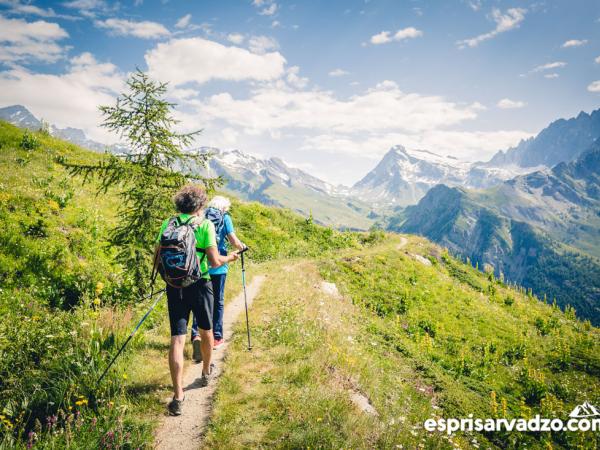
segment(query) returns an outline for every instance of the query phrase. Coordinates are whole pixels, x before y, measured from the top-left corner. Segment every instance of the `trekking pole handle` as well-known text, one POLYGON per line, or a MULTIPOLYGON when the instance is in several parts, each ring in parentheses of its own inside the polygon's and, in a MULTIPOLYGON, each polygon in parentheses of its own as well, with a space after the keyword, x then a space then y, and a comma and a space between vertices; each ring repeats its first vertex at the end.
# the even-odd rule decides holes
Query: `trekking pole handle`
POLYGON ((237 254, 240 255, 241 255, 249 250, 249 246, 248 248, 246 245, 244 249, 238 251, 237 254))

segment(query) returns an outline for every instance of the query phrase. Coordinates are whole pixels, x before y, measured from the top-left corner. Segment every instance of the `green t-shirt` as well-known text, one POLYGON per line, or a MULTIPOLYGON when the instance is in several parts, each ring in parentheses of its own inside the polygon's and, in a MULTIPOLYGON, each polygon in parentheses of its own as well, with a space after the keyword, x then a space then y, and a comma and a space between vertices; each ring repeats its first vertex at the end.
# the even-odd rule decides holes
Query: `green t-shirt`
MULTIPOLYGON (((199 218, 201 217, 196 217, 192 220, 199 224, 195 230, 196 244, 197 248, 206 249, 210 247, 217 247, 215 230, 214 225, 210 220, 199 218)), ((197 251, 197 255, 201 262, 200 269, 203 274, 203 278, 210 279, 208 257, 206 256, 203 257, 203 253, 197 251)), ((171 218, 164 221, 161 227, 157 240, 160 241, 160 237, 166 228, 171 218)), ((183 213, 178 216, 181 222, 187 221, 192 216, 188 214, 183 213)))

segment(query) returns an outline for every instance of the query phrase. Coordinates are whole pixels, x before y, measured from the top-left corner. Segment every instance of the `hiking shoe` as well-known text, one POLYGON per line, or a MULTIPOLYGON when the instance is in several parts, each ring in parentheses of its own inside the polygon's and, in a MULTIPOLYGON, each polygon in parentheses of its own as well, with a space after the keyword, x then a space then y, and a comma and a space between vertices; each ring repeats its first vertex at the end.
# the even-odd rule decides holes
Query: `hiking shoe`
POLYGON ((212 348, 216 349, 222 345, 223 343, 223 339, 215 339, 214 342, 214 347, 212 348))
POLYGON ((210 380, 212 377, 214 366, 215 368, 214 364, 211 364, 210 367, 209 372, 208 374, 202 373, 202 375, 200 379, 200 387, 205 387, 209 384, 210 380))
POLYGON ((184 401, 184 399, 182 400, 178 400, 174 398, 173 398, 171 402, 169 402, 168 407, 169 414, 173 416, 178 416, 182 414, 182 405, 184 401))
POLYGON ((201 345, 201 342, 198 338, 192 342, 193 350, 192 360, 198 363, 202 361, 201 345))

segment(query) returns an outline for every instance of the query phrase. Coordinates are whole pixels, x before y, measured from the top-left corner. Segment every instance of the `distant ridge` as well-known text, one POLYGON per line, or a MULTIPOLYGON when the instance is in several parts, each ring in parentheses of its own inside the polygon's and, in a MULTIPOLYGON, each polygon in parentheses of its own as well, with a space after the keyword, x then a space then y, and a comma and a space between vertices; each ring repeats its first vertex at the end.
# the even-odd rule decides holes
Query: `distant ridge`
MULTIPOLYGON (((83 130, 75 128, 69 127, 61 129, 49 123, 49 132, 54 136, 85 148, 99 152, 123 153, 127 151, 127 147, 116 144, 110 145, 105 144, 89 139, 83 130)), ((25 107, 21 105, 11 105, 11 106, 0 108, 0 119, 19 127, 34 130, 39 130, 42 126, 42 121, 37 118, 25 107)))
POLYGON ((574 160, 590 147, 596 139, 600 138, 600 108, 588 114, 582 111, 575 117, 568 119, 559 119, 551 123, 536 136, 522 141, 516 147, 503 151, 499 151, 489 162, 482 164, 487 167, 498 167, 510 165, 516 165, 520 167, 531 167, 543 165, 547 167, 552 167, 561 162, 569 162, 574 160))

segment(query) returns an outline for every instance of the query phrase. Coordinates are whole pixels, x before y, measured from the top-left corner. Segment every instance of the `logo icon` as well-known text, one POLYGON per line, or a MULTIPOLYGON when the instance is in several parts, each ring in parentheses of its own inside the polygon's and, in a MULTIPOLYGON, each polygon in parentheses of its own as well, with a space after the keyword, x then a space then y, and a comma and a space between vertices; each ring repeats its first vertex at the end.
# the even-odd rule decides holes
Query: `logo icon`
POLYGON ((575 407, 568 417, 575 418, 586 418, 596 416, 600 416, 600 412, 595 406, 590 403, 586 401, 582 404, 575 407))

